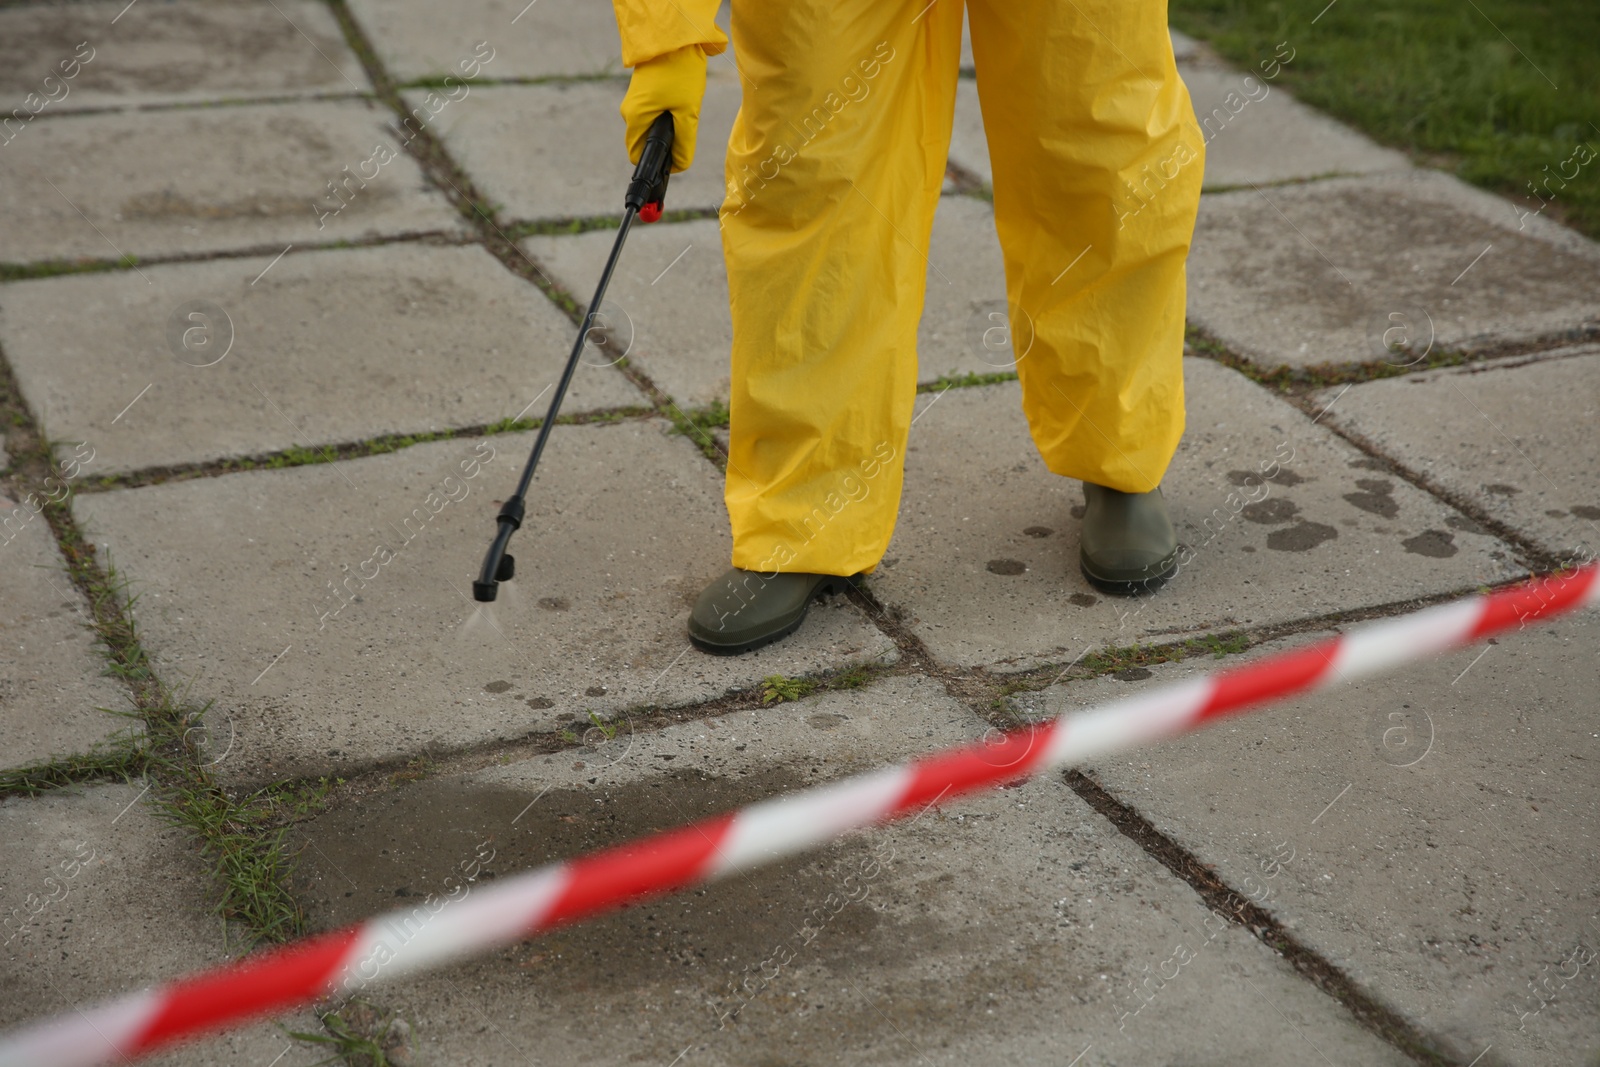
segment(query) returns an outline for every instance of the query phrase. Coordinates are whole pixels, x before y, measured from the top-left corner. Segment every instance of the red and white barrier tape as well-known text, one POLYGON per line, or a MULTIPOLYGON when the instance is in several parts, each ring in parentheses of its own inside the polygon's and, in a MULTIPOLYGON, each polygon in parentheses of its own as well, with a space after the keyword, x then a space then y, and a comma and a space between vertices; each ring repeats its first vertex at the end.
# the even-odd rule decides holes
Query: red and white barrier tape
POLYGON ((1600 603, 1600 566, 1592 564, 1575 571, 1363 626, 1331 639, 1001 735, 999 742, 974 744, 753 805, 743 810, 498 881, 442 908, 419 924, 411 911, 394 911, 361 924, 272 950, 155 989, 68 1014, 0 1038, 0 1067, 75 1067, 134 1058, 184 1038, 265 1016, 324 996, 450 963, 607 910, 772 862, 832 840, 848 830, 894 819, 931 803, 1193 730, 1210 720, 1293 695, 1313 692, 1474 642, 1531 621, 1600 603))

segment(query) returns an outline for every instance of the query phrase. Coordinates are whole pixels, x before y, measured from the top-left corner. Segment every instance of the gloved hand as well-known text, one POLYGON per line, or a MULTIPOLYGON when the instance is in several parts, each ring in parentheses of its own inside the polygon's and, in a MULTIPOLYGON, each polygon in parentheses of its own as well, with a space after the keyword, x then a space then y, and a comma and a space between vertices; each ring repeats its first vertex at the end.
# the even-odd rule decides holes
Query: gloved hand
POLYGON ((638 164, 648 128, 663 111, 670 111, 674 117, 673 173, 688 169, 693 159, 699 113, 706 85, 707 56, 701 45, 688 45, 634 66, 629 86, 620 110, 626 124, 626 141, 631 162, 638 164))

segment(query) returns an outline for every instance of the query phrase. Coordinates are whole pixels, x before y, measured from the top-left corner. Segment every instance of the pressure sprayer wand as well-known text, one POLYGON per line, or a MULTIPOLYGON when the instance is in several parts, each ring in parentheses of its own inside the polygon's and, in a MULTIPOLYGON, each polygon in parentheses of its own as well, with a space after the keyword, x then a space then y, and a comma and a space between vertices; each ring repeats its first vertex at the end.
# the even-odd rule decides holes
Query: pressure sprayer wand
POLYGON ((495 601, 499 582, 511 580, 515 572, 514 557, 506 552, 512 535, 520 526, 525 514, 525 499, 539 461, 601 305, 611 277, 635 216, 648 224, 660 218, 671 169, 674 128, 671 112, 663 112, 649 127, 640 159, 626 192, 625 209, 616 238, 545 417, 542 422, 514 494, 504 502, 497 518, 498 530, 486 556, 479 579, 473 582, 474 599, 482 603, 495 601))

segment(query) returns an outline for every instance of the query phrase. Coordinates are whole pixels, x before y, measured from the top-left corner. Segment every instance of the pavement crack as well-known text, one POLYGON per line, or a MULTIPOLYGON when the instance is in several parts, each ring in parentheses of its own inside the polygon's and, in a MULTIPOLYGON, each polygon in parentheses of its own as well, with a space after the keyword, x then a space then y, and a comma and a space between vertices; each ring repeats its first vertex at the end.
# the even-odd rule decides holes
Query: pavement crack
POLYGON ((1341 1004, 1359 1024, 1424 1067, 1461 1067, 1460 1062, 1444 1051, 1440 1042, 1364 989, 1344 971, 1284 928, 1277 918, 1220 879, 1213 869, 1159 830, 1131 806, 1116 798, 1093 778, 1077 769, 1064 772, 1065 783, 1084 801, 1159 864, 1190 886, 1211 910, 1249 932, 1286 961, 1301 976, 1341 1004))
MULTIPOLYGON (((143 256, 127 256, 117 259, 92 258, 44 260, 25 262, 0 262, 0 283, 77 274, 129 271, 140 267, 237 260, 283 254, 289 251, 273 244, 201 252, 143 256)), ((477 239, 456 232, 439 230, 411 230, 335 241, 294 243, 295 256, 322 251, 379 247, 394 244, 415 244, 431 246, 458 246, 476 243, 477 239)))
MULTIPOLYGON (((406 132, 403 147, 417 162, 427 179, 434 184, 477 234, 481 245, 513 274, 533 284, 577 325, 583 325, 585 307, 516 243, 519 235, 514 227, 498 218, 498 208, 447 151, 442 141, 428 125, 418 122, 402 98, 399 85, 379 60, 371 42, 344 0, 328 0, 328 5, 349 45, 373 84, 376 98, 395 114, 400 129, 406 132)), ((623 373, 638 387, 639 383, 623 369, 623 373)), ((653 402, 658 404, 657 397, 647 392, 653 402)))
MULTIPOLYGON (((392 435, 335 444, 315 444, 210 461, 149 467, 85 481, 78 491, 97 492, 226 475, 243 471, 323 465, 395 452, 418 444, 529 431, 541 426, 540 418, 517 418, 432 432, 392 435)), ((587 410, 559 416, 556 425, 606 425, 657 416, 656 409, 642 405, 587 410)))
POLYGON ((1300 366, 1280 365, 1268 367, 1238 353, 1203 328, 1191 322, 1186 326, 1185 353, 1212 360, 1239 372, 1258 383, 1294 398, 1331 386, 1362 383, 1450 367, 1474 366, 1517 356, 1533 356, 1600 339, 1600 323, 1589 323, 1577 328, 1549 333, 1518 341, 1496 342, 1460 348, 1434 346, 1425 357, 1404 364, 1386 360, 1330 362, 1300 366))

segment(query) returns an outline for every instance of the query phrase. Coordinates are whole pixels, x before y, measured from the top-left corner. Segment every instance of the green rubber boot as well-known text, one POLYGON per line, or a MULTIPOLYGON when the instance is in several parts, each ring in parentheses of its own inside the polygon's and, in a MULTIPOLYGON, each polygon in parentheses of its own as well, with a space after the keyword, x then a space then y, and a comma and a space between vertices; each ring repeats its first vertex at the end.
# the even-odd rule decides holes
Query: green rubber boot
POLYGON ((1085 482, 1086 511, 1082 523, 1080 542, 1080 567, 1085 577, 1101 591, 1121 595, 1132 595, 1159 587, 1177 571, 1178 545, 1160 488, 1141 494, 1127 493, 1085 482))
POLYGON ((734 568, 709 585, 698 598, 690 614, 688 628, 691 641, 706 652, 732 655, 755 649, 785 637, 800 626, 815 595, 842 592, 856 580, 852 578, 806 573, 782 573, 770 575, 734 568))

